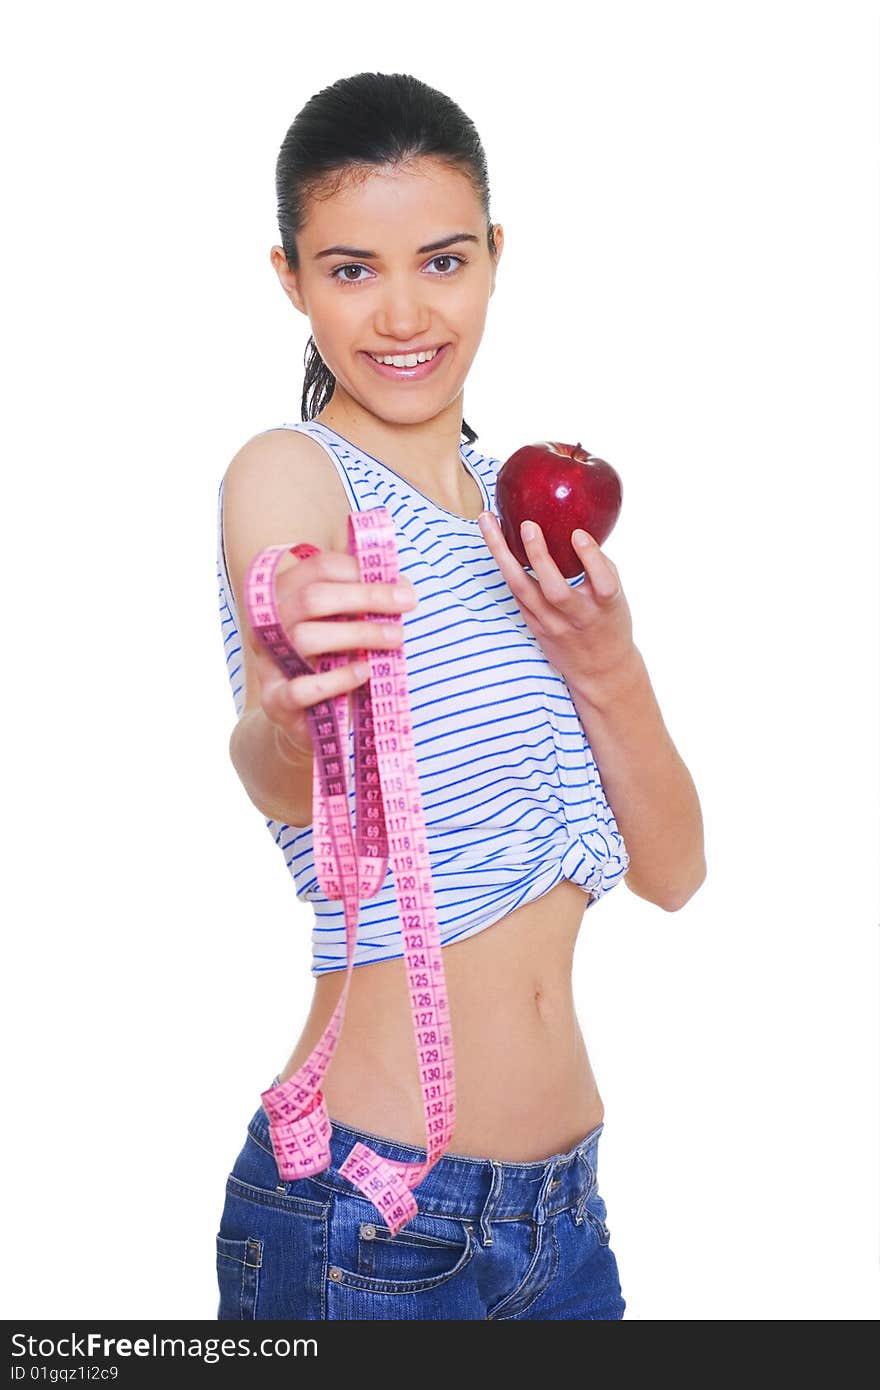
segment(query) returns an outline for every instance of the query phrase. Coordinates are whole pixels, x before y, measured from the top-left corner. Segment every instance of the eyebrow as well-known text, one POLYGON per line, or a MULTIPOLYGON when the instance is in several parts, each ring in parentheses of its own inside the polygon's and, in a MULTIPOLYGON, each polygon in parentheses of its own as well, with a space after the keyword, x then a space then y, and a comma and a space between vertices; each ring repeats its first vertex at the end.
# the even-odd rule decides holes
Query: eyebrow
MULTIPOLYGON (((467 241, 479 243, 479 237, 474 234, 465 232, 452 235, 418 248, 416 254, 425 254, 429 252, 438 251, 456 243, 467 241)), ((362 259, 375 259, 379 258, 379 253, 354 247, 337 245, 316 253, 314 260, 331 255, 338 254, 346 255, 362 259)))

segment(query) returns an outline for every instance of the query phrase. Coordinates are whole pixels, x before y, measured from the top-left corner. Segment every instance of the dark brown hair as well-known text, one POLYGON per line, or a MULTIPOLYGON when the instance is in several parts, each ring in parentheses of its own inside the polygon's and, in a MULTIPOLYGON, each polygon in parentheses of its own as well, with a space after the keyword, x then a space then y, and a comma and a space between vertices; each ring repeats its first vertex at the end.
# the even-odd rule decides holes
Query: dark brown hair
MULTIPOLYGON (((479 196, 487 223, 487 242, 491 255, 495 254, 494 229, 489 217, 489 187, 486 159, 480 138, 471 120, 452 99, 408 74, 364 72, 341 79, 312 96, 295 118, 282 143, 276 166, 277 215, 281 241, 290 269, 299 269, 295 237, 305 222, 310 197, 331 193, 358 167, 403 164, 420 157, 437 158, 470 178, 479 196)), ((336 381, 310 336, 304 359, 305 372, 301 408, 303 421, 314 418, 331 399, 336 381)), ((463 419, 462 432, 471 444, 479 437, 463 419)))

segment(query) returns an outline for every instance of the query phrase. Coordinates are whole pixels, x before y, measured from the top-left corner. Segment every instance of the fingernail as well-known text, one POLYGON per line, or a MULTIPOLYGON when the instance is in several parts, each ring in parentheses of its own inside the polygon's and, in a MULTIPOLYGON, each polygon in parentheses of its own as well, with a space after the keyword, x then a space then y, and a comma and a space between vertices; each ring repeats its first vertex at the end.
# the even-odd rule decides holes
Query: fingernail
POLYGON ((525 540, 531 540, 535 538, 536 534, 536 526, 530 521, 523 521, 521 528, 521 534, 525 540))
POLYGON ((589 540, 588 534, 582 529, 579 528, 573 531, 572 536, 573 539, 576 544, 586 544, 589 540))

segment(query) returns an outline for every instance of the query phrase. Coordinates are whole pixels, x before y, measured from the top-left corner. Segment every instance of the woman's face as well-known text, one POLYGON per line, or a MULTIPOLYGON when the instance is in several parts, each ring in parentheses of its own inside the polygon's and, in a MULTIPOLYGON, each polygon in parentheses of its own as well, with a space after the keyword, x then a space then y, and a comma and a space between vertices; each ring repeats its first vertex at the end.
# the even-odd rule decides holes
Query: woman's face
POLYGON ((434 160, 421 159, 404 170, 359 171, 359 176, 328 198, 312 198, 306 225, 296 240, 301 264, 297 272, 290 272, 282 248, 272 247, 272 260, 287 295, 309 317, 315 344, 340 387, 374 415, 405 424, 431 419, 459 396, 482 337, 503 239, 502 229, 495 223, 496 256, 488 250, 486 222, 481 205, 470 179, 434 160), (367 354, 407 353, 446 345, 436 367, 422 380, 402 379, 376 369, 367 354))

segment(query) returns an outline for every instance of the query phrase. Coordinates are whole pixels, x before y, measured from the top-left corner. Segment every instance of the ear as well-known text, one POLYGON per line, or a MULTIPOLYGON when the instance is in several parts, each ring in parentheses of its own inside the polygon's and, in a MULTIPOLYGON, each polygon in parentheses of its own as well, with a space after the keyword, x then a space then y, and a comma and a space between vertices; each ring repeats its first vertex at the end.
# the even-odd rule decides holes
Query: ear
POLYGON ((271 248, 270 255, 270 260, 286 295, 301 313, 308 314, 300 291, 298 273, 289 268, 285 252, 282 247, 276 245, 271 248))
POLYGON ((492 260, 493 269, 491 290, 490 295, 494 293, 495 287, 497 268, 503 250, 504 238, 503 228, 497 223, 493 223, 493 243, 495 247, 495 251, 492 260))

